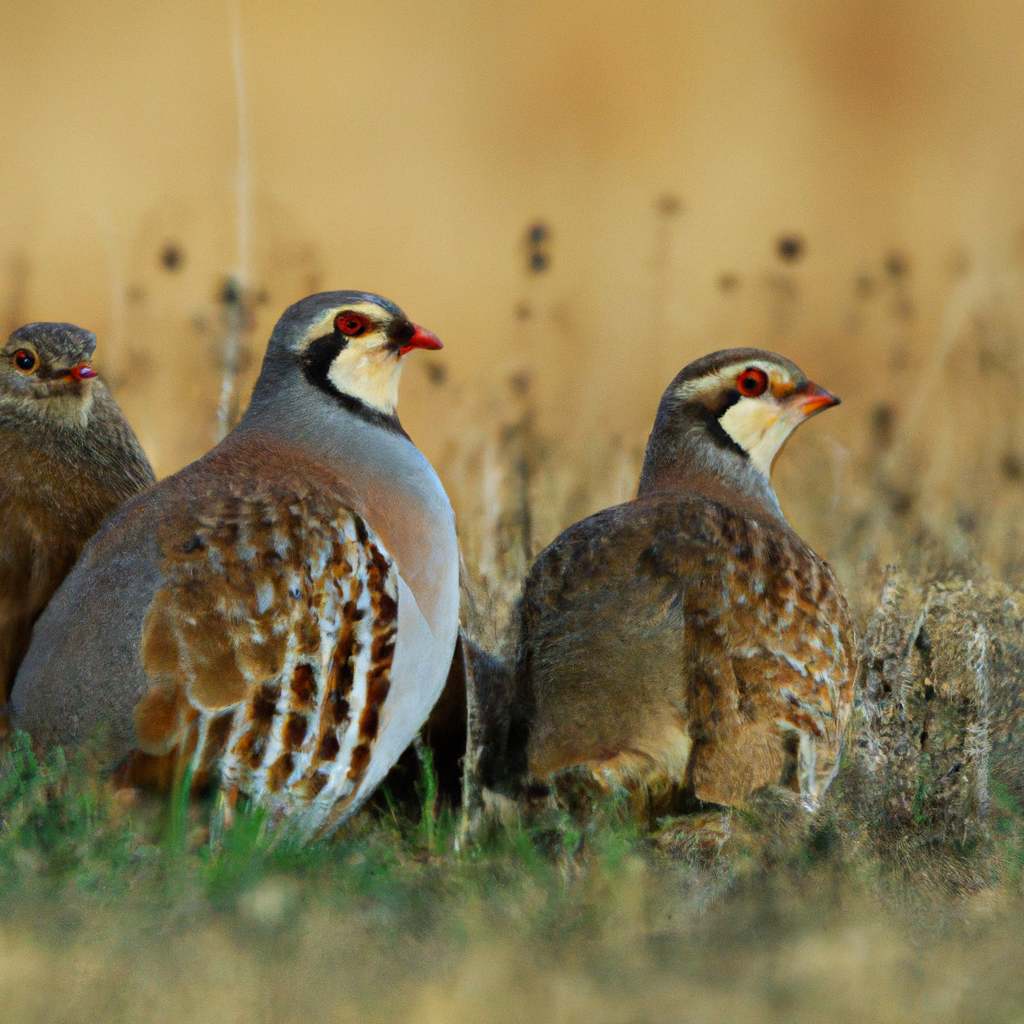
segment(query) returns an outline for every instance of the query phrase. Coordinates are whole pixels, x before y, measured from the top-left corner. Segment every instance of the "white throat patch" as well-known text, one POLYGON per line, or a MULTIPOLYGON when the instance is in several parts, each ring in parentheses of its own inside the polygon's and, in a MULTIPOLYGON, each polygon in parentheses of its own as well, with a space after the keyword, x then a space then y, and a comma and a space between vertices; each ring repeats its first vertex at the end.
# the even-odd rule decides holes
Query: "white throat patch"
POLYGON ((757 398, 740 398, 718 419, 721 425, 737 445, 746 451, 755 468, 770 480, 771 468, 776 456, 790 434, 803 418, 800 409, 782 405, 773 397, 764 395, 757 398))
POLYGON ((401 359, 395 354, 386 350, 384 345, 365 346, 358 343, 363 339, 356 338, 335 357, 328 372, 328 378, 338 391, 356 398, 372 408, 388 415, 393 415, 397 407, 399 382, 402 366, 401 359))

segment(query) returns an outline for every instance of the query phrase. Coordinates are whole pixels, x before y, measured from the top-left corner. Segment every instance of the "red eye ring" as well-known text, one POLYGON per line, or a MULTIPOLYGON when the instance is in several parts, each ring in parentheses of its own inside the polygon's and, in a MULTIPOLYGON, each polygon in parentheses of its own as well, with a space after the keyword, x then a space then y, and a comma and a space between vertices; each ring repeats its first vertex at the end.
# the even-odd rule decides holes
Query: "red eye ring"
POLYGON ((741 395, 748 397, 757 397, 761 395, 767 390, 768 382, 768 374, 763 370, 756 367, 746 369, 737 379, 736 386, 741 395))
POLYGON ((359 314, 351 312, 343 312, 336 317, 335 322, 335 327, 339 332, 348 337, 356 337, 361 335, 369 329, 370 325, 369 321, 363 316, 359 314))
POLYGON ((13 360, 16 368, 24 374, 30 374, 35 370, 37 363, 37 359, 34 354, 25 350, 18 350, 14 353, 13 360))

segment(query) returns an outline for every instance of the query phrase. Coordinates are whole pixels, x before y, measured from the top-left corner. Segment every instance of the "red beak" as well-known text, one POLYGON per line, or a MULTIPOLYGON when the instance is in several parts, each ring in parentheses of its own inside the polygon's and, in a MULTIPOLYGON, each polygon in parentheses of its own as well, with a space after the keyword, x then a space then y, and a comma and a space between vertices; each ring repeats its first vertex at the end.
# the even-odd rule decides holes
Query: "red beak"
POLYGON ((414 324, 414 334, 399 348, 399 354, 403 356, 414 349, 440 350, 443 346, 439 338, 432 332, 414 324))
POLYGON ((71 369, 70 374, 72 378, 78 381, 97 377, 98 373, 85 362, 71 369))
POLYGON ((824 409, 840 404, 840 399, 815 383, 808 381, 797 389, 797 396, 793 403, 803 413, 803 418, 807 418, 824 409))

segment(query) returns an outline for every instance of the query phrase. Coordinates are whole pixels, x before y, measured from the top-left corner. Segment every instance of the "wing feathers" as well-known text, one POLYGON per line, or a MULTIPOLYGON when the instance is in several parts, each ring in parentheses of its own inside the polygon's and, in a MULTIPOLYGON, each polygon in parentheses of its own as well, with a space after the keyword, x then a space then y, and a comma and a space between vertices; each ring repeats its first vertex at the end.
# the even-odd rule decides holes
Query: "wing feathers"
POLYGON ((263 802, 276 817, 288 817, 307 833, 338 823, 372 760, 382 707, 389 694, 397 624, 398 576, 387 551, 359 515, 308 492, 281 502, 230 494, 211 512, 208 504, 183 543, 164 545, 163 586, 155 595, 143 627, 141 656, 152 686, 137 706, 136 729, 140 750, 155 754, 196 744, 197 769, 219 763, 222 782, 263 802))

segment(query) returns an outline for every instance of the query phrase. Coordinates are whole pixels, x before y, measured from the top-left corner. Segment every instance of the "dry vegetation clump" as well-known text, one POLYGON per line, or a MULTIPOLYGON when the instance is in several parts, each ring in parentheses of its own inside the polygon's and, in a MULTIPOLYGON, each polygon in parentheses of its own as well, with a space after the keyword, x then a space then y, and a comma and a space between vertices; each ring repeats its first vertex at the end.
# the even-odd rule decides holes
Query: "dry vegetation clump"
POLYGON ((928 584, 891 568, 865 635, 859 715, 853 731, 844 788, 845 802, 870 823, 869 840, 889 861, 967 890, 987 887, 1001 869, 1019 872, 1023 850, 1008 851, 1000 845, 1000 829, 1019 812, 1024 794, 1024 686, 1024 595, 996 581, 955 580, 928 584), (998 864, 998 854, 1009 855, 1008 863, 998 864))

